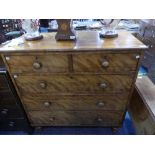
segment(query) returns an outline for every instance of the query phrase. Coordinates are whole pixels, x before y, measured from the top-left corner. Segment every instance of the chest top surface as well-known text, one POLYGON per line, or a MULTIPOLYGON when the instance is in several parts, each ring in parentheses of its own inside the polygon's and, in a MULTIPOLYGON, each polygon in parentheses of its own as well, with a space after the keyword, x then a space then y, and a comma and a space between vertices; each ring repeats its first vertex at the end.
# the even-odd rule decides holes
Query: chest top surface
POLYGON ((55 34, 57 33, 43 33, 43 37, 45 37, 41 40, 35 41, 25 41, 24 37, 22 36, 13 40, 7 44, 0 47, 0 53, 4 53, 2 52, 9 53, 7 52, 12 53, 16 52, 19 53, 23 52, 42 51, 46 51, 50 52, 55 51, 83 51, 106 50, 116 50, 114 51, 128 49, 126 50, 135 49, 146 49, 147 47, 130 33, 126 31, 122 30, 117 32, 119 34, 117 38, 107 39, 103 39, 99 37, 99 31, 76 31, 77 40, 75 42, 73 41, 56 41, 55 38, 55 34))

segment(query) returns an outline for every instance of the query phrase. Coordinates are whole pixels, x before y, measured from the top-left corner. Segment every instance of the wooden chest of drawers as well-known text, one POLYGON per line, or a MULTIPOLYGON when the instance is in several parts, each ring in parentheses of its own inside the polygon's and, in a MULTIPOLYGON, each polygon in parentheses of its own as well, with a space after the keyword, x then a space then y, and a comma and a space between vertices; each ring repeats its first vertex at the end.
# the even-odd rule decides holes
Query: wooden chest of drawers
MULTIPOLYGON (((102 126, 119 127, 122 123, 130 98, 137 73, 140 61, 142 57, 142 51, 147 47, 126 31, 120 31, 118 38, 110 39, 100 39, 99 36, 98 31, 77 31, 77 42, 56 42, 54 38, 55 33, 51 33, 43 34, 45 39, 33 42, 24 41, 24 44, 18 46, 12 46, 6 45, 0 49, 5 63, 8 69, 28 116, 32 126, 102 126)), ((19 37, 16 41, 23 39, 19 37)))

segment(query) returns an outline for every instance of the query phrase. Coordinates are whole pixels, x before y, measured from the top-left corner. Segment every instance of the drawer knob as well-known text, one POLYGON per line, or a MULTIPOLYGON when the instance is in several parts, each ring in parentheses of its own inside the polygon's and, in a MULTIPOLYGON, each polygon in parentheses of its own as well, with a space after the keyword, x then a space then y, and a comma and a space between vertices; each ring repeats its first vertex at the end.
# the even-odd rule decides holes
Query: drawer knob
POLYGON ((136 55, 136 59, 139 59, 140 57, 140 55, 136 55))
POLYGON ((2 114, 6 115, 8 111, 8 109, 4 109, 1 111, 1 115, 2 114))
POLYGON ((43 65, 39 62, 34 62, 33 64, 33 68, 36 69, 40 69, 42 66, 43 65))
POLYGON ((39 84, 42 89, 45 89, 47 86, 46 82, 40 82, 40 84, 39 84))
POLYGON ((102 67, 106 68, 107 67, 109 66, 109 62, 105 60, 105 61, 102 62, 102 67))
POLYGON ((15 78, 15 80, 18 76, 16 74, 12 76, 15 78))
POLYGON ((16 122, 9 122, 9 126, 12 127, 14 127, 15 123, 16 122))
POLYGON ((44 106, 47 107, 49 107, 51 104, 51 102, 44 102, 44 106))
POLYGON ((8 61, 11 59, 9 58, 11 57, 7 56, 4 58, 8 61))
POLYGON ((103 122, 103 119, 99 117, 97 119, 98 122, 103 122))
POLYGON ((50 120, 52 123, 55 119, 55 117, 51 117, 50 120))
POLYGON ((98 105, 96 106, 102 107, 106 104, 104 102, 100 102, 96 104, 98 105))
POLYGON ((107 88, 107 84, 106 83, 102 83, 101 82, 100 87, 103 89, 107 88))

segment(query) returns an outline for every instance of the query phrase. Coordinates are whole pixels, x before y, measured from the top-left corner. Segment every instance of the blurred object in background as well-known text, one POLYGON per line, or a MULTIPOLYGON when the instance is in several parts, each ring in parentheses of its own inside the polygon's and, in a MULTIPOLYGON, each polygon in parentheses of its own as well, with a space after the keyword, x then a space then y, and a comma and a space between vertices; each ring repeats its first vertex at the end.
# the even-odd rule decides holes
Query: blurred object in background
POLYGON ((41 36, 39 30, 40 22, 39 24, 39 19, 21 19, 21 21, 22 29, 25 30, 25 31, 24 35, 25 39, 30 41, 31 40, 36 40, 41 39, 43 38, 42 34, 41 36))
POLYGON ((144 57, 141 64, 147 71, 147 76, 151 79, 154 84, 155 84, 155 18, 154 20, 152 19, 141 19, 139 23, 139 29, 136 35, 134 35, 146 45, 149 47, 144 53, 144 57))
POLYGON ((100 33, 100 37, 103 38, 113 38, 118 36, 118 34, 116 30, 116 28, 118 24, 120 21, 120 19, 101 19, 100 21, 103 27, 102 26, 102 31, 100 33))
POLYGON ((20 31, 21 28, 19 22, 20 24, 20 20, 18 19, 2 19, 0 20, 0 24, 1 30, 5 33, 7 33, 13 31, 20 31))
POLYGON ((48 24, 50 29, 58 29, 58 25, 56 20, 50 20, 48 24))
POLYGON ((40 23, 40 27, 48 28, 49 27, 49 23, 50 19, 40 19, 39 21, 40 23))
POLYGON ((22 31, 21 25, 20 24, 20 20, 18 19, 0 19, 0 30, 2 35, 2 32, 5 36, 6 40, 10 40, 20 36, 23 34, 22 31))
POLYGON ((5 35, 3 31, 2 32, 0 28, 0 44, 6 41, 7 40, 5 35))
POLYGON ((139 20, 131 19, 122 19, 119 24, 118 23, 117 29, 126 29, 124 30, 130 31, 134 33, 138 32, 139 28, 139 20))

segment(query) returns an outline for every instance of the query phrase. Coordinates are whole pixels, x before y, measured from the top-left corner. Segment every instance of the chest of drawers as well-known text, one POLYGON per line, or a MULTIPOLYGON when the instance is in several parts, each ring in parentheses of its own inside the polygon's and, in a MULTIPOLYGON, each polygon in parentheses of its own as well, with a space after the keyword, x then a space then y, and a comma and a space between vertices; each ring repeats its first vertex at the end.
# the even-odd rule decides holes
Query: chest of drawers
MULTIPOLYGON (((137 73, 143 50, 147 47, 144 45, 128 32, 120 31, 118 38, 101 40, 99 37, 99 31, 77 31, 77 38, 76 42, 56 42, 54 38, 55 33, 50 33, 44 34, 44 39, 39 41, 31 42, 26 41, 21 45, 17 47, 8 45, 1 48, 0 50, 4 61, 8 69, 21 100, 32 126, 94 126, 117 127, 121 126, 130 98, 137 73)), ((21 39, 23 38, 18 38, 17 41, 21 39)))

